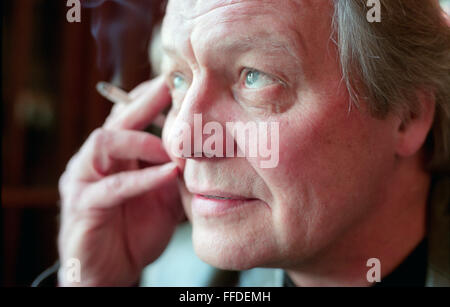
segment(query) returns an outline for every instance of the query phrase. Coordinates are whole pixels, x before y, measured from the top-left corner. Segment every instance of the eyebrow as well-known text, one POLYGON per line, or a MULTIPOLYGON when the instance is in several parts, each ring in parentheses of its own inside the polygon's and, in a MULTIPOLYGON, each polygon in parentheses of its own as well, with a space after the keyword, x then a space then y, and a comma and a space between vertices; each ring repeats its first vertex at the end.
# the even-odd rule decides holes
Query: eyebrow
POLYGON ((261 50, 266 53, 275 55, 280 54, 288 54, 297 60, 299 60, 297 53, 293 50, 289 43, 271 39, 270 34, 267 39, 262 39, 262 37, 246 37, 245 39, 234 42, 224 48, 225 51, 230 51, 234 52, 243 53, 256 49, 261 50))

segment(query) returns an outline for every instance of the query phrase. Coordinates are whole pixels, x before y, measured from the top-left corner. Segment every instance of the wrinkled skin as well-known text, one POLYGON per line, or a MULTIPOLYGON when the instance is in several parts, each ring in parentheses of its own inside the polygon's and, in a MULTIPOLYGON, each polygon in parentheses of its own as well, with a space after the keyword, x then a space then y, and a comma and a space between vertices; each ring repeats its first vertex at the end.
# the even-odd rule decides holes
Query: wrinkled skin
MULTIPOLYGON (((333 8, 330 1, 181 1, 173 0, 169 4, 162 35, 165 52, 163 71, 174 99, 173 106, 166 123, 163 138, 165 146, 184 174, 181 186, 184 208, 193 226, 193 241, 196 252, 205 261, 221 268, 240 270, 260 266, 283 267, 293 272, 313 270, 316 266, 328 269, 323 260, 331 256, 331 262, 342 261, 342 251, 346 250, 345 256, 363 269, 370 254, 384 254, 378 244, 397 241, 377 235, 379 225, 386 225, 385 231, 398 231, 386 217, 399 214, 400 206, 387 207, 396 197, 391 186, 402 187, 408 182, 400 178, 418 165, 417 159, 404 168, 405 139, 399 118, 392 115, 382 120, 371 117, 365 105, 349 108, 349 95, 342 83, 336 47, 330 40, 333 8), (195 113, 202 113, 203 122, 216 121, 224 125, 228 121, 280 122, 280 160, 277 167, 266 169, 259 168, 258 158, 178 158, 169 150, 183 122, 191 124, 195 113), (259 200, 225 215, 217 217, 205 216, 193 209, 192 202, 195 193, 212 190, 222 191, 259 200), (248 88, 244 73, 246 68, 255 69, 269 76, 271 80, 258 83, 257 88, 248 88), (350 248, 355 248, 355 254, 347 253, 350 248)), ((426 174, 414 174, 423 185, 418 193, 420 204, 410 213, 421 222, 410 237, 403 242, 400 249, 410 249, 423 234, 423 207, 427 184, 426 174)), ((431 110, 424 119, 422 132, 410 136, 415 150, 419 149, 429 128, 433 114, 431 110)), ((383 262, 388 267, 399 258, 395 249, 383 262)), ((357 269, 358 283, 364 283, 365 274, 357 269)))
MULTIPOLYGON (((298 285, 366 285, 366 260, 376 256, 382 261, 382 276, 391 272, 425 235, 425 206, 430 176, 423 171, 421 148, 433 120, 434 102, 429 95, 421 95, 422 112, 404 124, 398 116, 390 115, 381 120, 370 116, 364 103, 350 108, 349 95, 343 84, 336 47, 330 40, 332 1, 282 0, 251 0, 217 1, 171 0, 168 6, 162 32, 164 50, 163 76, 134 90, 135 102, 113 112, 103 128, 95 132, 71 161, 60 182, 62 201, 62 223, 59 240, 61 261, 77 256, 81 261, 84 285, 131 285, 136 281, 142 268, 159 257, 184 213, 193 225, 193 243, 196 252, 201 259, 217 267, 236 270, 258 267, 277 267, 285 269, 298 285), (259 168, 260 158, 181 158, 174 155, 172 144, 183 123, 192 124, 194 113, 202 113, 203 122, 214 121, 223 124, 228 121, 279 122, 279 162, 276 168, 259 168), (205 215, 195 208, 196 197, 204 191, 221 191, 252 200, 221 215, 205 215), (164 127, 162 141, 137 130, 150 123, 171 99, 172 105, 164 127), (257 71, 260 79, 249 80, 248 70, 257 71), (148 161, 153 167, 139 168, 138 160, 148 161)), ((66 282, 61 270, 60 285, 74 285, 66 282)))

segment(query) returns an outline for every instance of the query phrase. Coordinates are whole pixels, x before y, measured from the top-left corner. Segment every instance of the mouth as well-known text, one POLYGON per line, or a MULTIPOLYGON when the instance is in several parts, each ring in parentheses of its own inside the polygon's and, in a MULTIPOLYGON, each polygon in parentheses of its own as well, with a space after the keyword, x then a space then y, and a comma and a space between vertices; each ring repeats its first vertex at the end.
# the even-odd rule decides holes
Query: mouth
POLYGON ((223 197, 212 195, 200 195, 198 196, 203 197, 209 199, 224 200, 231 200, 234 198, 228 197, 223 197))
POLYGON ((200 192, 194 191, 196 192, 191 192, 193 196, 191 207, 194 214, 206 217, 217 217, 232 213, 242 209, 247 205, 255 203, 259 200, 258 199, 229 193, 221 191, 204 191, 200 192))
POLYGON ((229 192, 232 189, 203 189, 187 186, 188 192, 197 197, 200 197, 208 199, 217 200, 241 200, 256 199, 247 193, 243 191, 235 192, 237 191, 229 192))
POLYGON ((207 199, 216 200, 232 200, 239 201, 246 200, 250 200, 250 198, 241 197, 231 196, 224 196, 205 194, 195 194, 196 196, 207 199))

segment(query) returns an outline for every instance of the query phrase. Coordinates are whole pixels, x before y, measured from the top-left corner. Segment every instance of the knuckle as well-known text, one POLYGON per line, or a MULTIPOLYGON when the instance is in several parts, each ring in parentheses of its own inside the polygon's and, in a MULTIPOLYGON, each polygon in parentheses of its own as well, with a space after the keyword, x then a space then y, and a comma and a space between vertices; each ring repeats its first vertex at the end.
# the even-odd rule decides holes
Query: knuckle
POLYGON ((94 151, 95 150, 100 150, 105 147, 111 138, 110 137, 110 131, 109 131, 104 128, 97 128, 92 132, 91 137, 91 144, 93 144, 94 151))
POLYGON ((109 131, 103 128, 97 128, 92 134, 92 138, 91 145, 89 149, 90 152, 89 157, 89 163, 100 177, 105 177, 108 173, 108 168, 105 163, 107 161, 108 153, 107 147, 111 139, 109 131))
POLYGON ((76 174, 74 174, 76 171, 76 167, 72 165, 71 167, 67 167, 58 180, 58 190, 60 194, 61 197, 65 197, 69 192, 70 191, 72 186, 76 184, 76 174))
POLYGON ((152 147, 154 143, 154 140, 151 135, 143 134, 137 138, 138 145, 137 143, 137 145, 144 149, 148 149, 152 147))
POLYGON ((65 194, 66 190, 67 183, 68 179, 68 175, 67 172, 64 172, 61 176, 58 181, 58 187, 60 194, 65 194))
POLYGON ((89 139, 93 142, 94 142, 100 138, 101 138, 102 134, 104 129, 102 128, 97 128, 90 134, 89 139))
POLYGON ((76 173, 76 170, 79 169, 80 159, 80 152, 75 153, 68 162, 65 169, 63 175, 61 176, 62 178, 65 174, 65 177, 68 177, 68 174, 76 173))
POLYGON ((119 173, 118 175, 115 175, 108 178, 107 179, 105 183, 106 190, 109 191, 116 193, 120 193, 120 192, 123 187, 124 182, 123 175, 122 177, 119 173))

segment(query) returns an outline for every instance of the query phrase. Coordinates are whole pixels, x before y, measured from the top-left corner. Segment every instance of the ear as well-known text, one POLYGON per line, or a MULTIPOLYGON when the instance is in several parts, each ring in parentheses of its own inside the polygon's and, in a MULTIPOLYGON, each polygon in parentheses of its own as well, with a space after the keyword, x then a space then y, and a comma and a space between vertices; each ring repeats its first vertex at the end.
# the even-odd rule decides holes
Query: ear
POLYGON ((430 91, 420 91, 417 95, 419 106, 417 112, 405 112, 403 117, 398 126, 397 133, 396 152, 398 156, 405 157, 413 156, 415 154, 421 149, 425 141, 433 123, 435 111, 435 95, 430 91))

